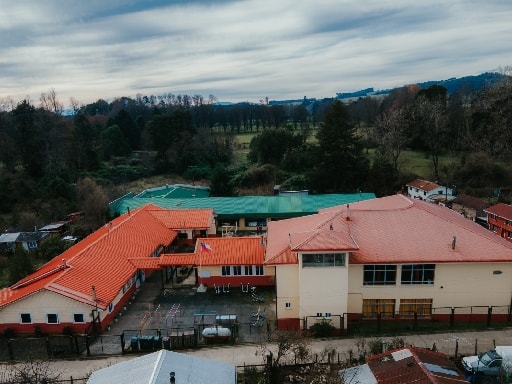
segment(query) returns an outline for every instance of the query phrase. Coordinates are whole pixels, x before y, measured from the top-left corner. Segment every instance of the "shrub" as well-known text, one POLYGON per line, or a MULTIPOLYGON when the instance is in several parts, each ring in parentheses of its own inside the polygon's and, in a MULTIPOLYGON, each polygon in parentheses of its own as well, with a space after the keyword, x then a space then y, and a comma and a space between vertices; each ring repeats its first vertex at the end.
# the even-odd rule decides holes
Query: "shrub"
POLYGON ((4 337, 9 338, 13 338, 15 336, 15 332, 14 329, 10 328, 6 328, 3 333, 4 337))
POLYGON ((330 324, 330 321, 322 321, 314 324, 310 327, 310 330, 314 338, 315 337, 328 337, 332 335, 335 330, 334 326, 330 324))

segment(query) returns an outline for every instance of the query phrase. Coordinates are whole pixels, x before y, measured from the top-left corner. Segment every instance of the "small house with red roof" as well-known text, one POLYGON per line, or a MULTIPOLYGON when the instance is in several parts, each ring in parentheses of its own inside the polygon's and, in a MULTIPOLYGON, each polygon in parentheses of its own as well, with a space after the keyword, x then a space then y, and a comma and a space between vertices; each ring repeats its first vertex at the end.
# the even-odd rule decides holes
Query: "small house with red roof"
POLYGON ((165 210, 149 204, 138 209, 116 218, 31 274, 13 285, 0 291, 0 333, 9 328, 18 333, 34 333, 36 328, 43 333, 62 333, 63 327, 69 327, 73 332, 90 333, 96 329, 105 329, 133 295, 136 289, 144 282, 146 274, 161 266, 157 261, 160 255, 169 251, 179 238, 192 242, 199 236, 206 237, 215 233, 213 210, 209 209, 185 210, 165 210))
POLYGON ((345 383, 386 384, 407 384, 411 383, 454 384, 467 383, 465 376, 460 372, 454 362, 449 359, 445 354, 424 348, 410 346, 401 348, 384 352, 384 353, 367 358, 366 364, 345 369, 340 371, 340 376, 345 383))
POLYGON ((434 182, 429 181, 421 179, 416 179, 406 184, 406 189, 407 195, 413 198, 424 200, 435 203, 444 205, 454 198, 453 193, 453 189, 445 186, 442 186, 434 182))
POLYGON ((370 320, 380 318, 411 318, 415 316, 432 320, 433 308, 438 308, 437 316, 441 314, 440 308, 447 308, 445 315, 449 316, 449 308, 456 306, 502 306, 507 309, 511 301, 512 283, 512 244, 448 208, 402 195, 395 195, 322 210, 317 214, 269 223, 265 261, 265 266, 275 266, 276 292, 276 311, 279 328, 307 329, 316 322, 329 320, 338 328, 344 328, 351 315, 357 314, 357 320, 370 320))
POLYGON ((512 206, 507 204, 501 203, 492 206, 485 209, 484 211, 487 215, 488 229, 496 234, 501 237, 507 240, 512 242, 512 206))

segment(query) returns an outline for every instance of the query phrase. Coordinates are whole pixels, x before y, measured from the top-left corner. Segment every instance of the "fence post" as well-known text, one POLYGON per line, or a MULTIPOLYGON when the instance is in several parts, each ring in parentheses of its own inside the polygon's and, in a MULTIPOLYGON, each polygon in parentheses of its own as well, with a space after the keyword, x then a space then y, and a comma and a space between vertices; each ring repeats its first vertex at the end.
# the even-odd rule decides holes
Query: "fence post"
POLYGON ((381 313, 379 313, 381 312, 377 313, 377 333, 380 333, 381 329, 381 313))
POLYGON ((492 306, 490 306, 488 307, 487 320, 487 327, 490 327, 491 323, 492 311, 492 306))
POLYGON ((414 312, 413 330, 416 330, 417 328, 417 324, 418 316, 417 312, 414 312))
POLYGON ((478 339, 475 339, 475 353, 473 354, 478 355, 478 339))
POLYGON ((450 327, 453 327, 454 323, 454 319, 455 309, 454 307, 451 307, 450 322, 450 327))
POLYGON ((81 355, 80 354, 80 349, 78 339, 78 335, 74 335, 75 347, 77 356, 81 355))
POLYGON ((9 339, 7 343, 8 350, 10 359, 13 360, 14 360, 14 356, 12 344, 12 339, 9 339))
POLYGON ((90 357, 91 355, 90 350, 89 339, 89 335, 86 335, 85 338, 85 342, 86 346, 87 356, 90 357))
POLYGON ((458 351, 459 347, 458 338, 456 339, 455 354, 455 359, 457 359, 458 355, 458 351))
POLYGON ((120 334, 121 348, 122 354, 124 354, 125 350, 124 345, 125 347, 125 342, 124 331, 120 334))

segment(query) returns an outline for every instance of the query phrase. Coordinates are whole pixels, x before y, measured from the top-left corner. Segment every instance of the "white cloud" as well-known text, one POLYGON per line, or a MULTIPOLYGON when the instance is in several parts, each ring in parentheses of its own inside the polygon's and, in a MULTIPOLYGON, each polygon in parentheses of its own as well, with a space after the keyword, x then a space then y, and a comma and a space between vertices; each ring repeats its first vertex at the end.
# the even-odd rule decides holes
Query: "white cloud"
POLYGON ((389 1, 322 0, 310 2, 256 0, 236 1, 139 1, 131 0, 72 2, 61 0, 18 0, 0 14, 1 49, 0 64, 1 97, 10 96, 18 100, 28 95, 37 100, 40 94, 53 87, 63 101, 72 96, 82 102, 119 96, 133 96, 137 93, 158 94, 162 93, 213 94, 220 100, 243 100, 256 101, 266 96, 277 99, 309 97, 330 97, 339 92, 371 87, 383 89, 409 83, 475 74, 511 64, 510 22, 512 9, 506 1, 447 1, 413 2, 403 0, 389 1))

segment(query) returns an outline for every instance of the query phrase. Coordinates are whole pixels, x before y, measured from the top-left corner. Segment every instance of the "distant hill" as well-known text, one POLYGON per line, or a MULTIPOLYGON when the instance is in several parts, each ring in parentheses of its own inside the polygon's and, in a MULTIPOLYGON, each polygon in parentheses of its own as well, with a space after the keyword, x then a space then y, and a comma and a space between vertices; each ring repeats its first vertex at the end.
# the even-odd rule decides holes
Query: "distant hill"
MULTIPOLYGON (((486 72, 479 75, 471 76, 467 76, 459 78, 452 78, 444 80, 435 80, 418 83, 420 89, 427 88, 433 85, 441 85, 447 88, 448 95, 459 92, 466 93, 471 93, 502 80, 506 76, 499 73, 486 72)), ((373 87, 351 92, 336 93, 336 98, 341 100, 346 99, 380 95, 391 93, 392 89, 380 90, 375 91, 373 87)))

